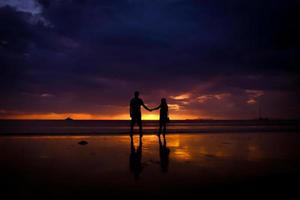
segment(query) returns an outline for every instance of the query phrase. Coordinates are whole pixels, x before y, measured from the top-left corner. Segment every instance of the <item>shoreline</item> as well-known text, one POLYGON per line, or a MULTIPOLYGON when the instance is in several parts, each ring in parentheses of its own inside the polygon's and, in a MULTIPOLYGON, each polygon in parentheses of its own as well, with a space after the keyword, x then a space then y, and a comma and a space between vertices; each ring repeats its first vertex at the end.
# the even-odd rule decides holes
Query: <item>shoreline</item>
MULTIPOLYGON (((15 136, 19 135, 23 136, 38 135, 71 135, 69 136, 78 135, 129 135, 130 130, 129 121, 112 120, 108 121, 98 120, 74 120, 70 121, 60 120, 18 120, 6 121, 0 120, 0 136, 15 136)), ((300 126, 298 121, 292 121, 258 120, 230 121, 232 120, 194 121, 182 120, 180 121, 171 121, 167 127, 167 133, 178 134, 183 134, 187 133, 196 134, 234 133, 245 133, 260 132, 264 133, 283 132, 300 132, 300 126)), ((156 134, 158 131, 158 121, 143 121, 143 134, 156 134)), ((138 128, 136 125, 133 133, 138 134, 138 128)))
MULTIPOLYGON (((298 134, 300 131, 299 129, 291 130, 284 130, 278 129, 276 130, 248 130, 240 131, 242 130, 231 131, 226 131, 222 130, 216 131, 187 131, 175 131, 168 133, 165 134, 168 135, 185 135, 189 134, 194 135, 218 134, 251 134, 251 133, 255 134, 259 133, 264 134, 272 134, 270 133, 282 134, 291 133, 298 134)), ((129 136, 129 132, 110 132, 101 133, 103 132, 87 133, 68 133, 64 132, 50 133, 42 133, 26 132, 24 133, 2 133, 1 132, 0 137, 19 136, 29 137, 32 136, 66 136, 129 136)), ((157 133, 152 131, 147 131, 142 134, 145 135, 157 135, 157 133)), ((135 136, 139 136, 139 132, 137 132, 132 135, 135 136)))

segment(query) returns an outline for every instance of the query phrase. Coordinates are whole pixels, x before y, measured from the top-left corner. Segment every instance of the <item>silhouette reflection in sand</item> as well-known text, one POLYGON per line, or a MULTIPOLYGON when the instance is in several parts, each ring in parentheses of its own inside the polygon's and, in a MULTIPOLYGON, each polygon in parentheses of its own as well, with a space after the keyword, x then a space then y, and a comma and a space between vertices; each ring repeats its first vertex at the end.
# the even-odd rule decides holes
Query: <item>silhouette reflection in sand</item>
POLYGON ((141 159, 142 161, 142 137, 139 137, 139 144, 137 148, 135 148, 134 141, 133 142, 133 137, 129 137, 131 138, 131 151, 129 159, 130 165, 130 170, 134 175, 135 180, 138 180, 142 171, 143 167, 142 166, 141 159))
POLYGON ((160 162, 161 170, 164 174, 165 173, 168 171, 169 163, 169 157, 170 149, 167 147, 165 135, 163 137, 163 143, 162 143, 160 134, 158 137, 159 141, 159 146, 160 162))

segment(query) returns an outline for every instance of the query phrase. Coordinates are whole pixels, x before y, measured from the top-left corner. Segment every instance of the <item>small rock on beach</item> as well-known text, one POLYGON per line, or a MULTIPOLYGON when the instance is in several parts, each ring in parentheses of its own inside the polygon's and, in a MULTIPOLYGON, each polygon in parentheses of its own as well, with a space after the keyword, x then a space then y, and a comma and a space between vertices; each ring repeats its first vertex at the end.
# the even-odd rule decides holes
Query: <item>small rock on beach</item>
POLYGON ((89 143, 86 141, 81 141, 77 143, 80 145, 87 145, 89 143))

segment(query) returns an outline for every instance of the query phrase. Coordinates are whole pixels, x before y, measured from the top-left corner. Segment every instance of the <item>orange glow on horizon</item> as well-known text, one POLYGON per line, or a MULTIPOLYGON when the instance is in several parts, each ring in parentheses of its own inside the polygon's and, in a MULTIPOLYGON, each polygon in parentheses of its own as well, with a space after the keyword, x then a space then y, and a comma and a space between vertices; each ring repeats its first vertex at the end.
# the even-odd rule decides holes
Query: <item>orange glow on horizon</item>
MULTIPOLYGON (((61 120, 65 119, 69 117, 75 120, 128 120, 130 119, 129 114, 104 115, 93 114, 85 113, 43 113, 41 114, 18 114, 2 116, 1 117, 0 119, 5 119, 26 120, 61 120)), ((199 116, 189 115, 183 115, 173 114, 175 115, 170 115, 170 119, 176 120, 195 119, 199 119, 199 116)), ((142 115, 142 119, 145 120, 159 120, 159 114, 148 114, 148 113, 142 115)))

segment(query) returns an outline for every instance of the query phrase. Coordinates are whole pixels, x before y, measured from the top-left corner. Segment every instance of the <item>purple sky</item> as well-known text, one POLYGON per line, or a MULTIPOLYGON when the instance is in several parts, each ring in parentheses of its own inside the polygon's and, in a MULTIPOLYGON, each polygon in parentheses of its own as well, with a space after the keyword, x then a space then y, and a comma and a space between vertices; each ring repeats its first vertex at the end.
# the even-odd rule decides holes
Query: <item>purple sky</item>
MULTIPOLYGON (((106 0, 55 0, 0 0, 0 112, 0 118, 63 118, 67 116, 82 118, 128 118, 128 103, 135 90, 139 90, 145 103, 151 107, 159 104, 161 97, 166 97, 170 107, 171 118, 204 118, 247 119, 257 117, 260 103, 263 117, 276 118, 300 118, 299 95, 300 76, 298 68, 300 63, 300 48, 298 12, 300 5, 298 1, 260 0, 245 1, 237 0, 224 1, 220 0, 106 0)), ((144 113, 146 118, 153 118, 157 113, 144 113)))

